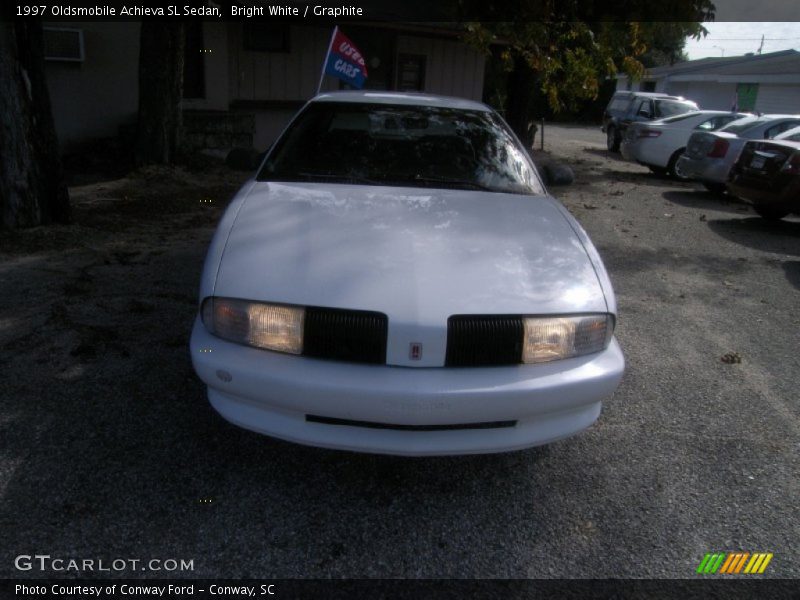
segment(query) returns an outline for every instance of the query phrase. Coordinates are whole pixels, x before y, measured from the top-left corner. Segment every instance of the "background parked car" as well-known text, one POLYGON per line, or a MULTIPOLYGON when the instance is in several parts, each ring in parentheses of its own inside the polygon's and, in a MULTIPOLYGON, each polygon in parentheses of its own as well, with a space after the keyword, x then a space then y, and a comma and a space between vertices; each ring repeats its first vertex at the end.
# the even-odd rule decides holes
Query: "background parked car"
POLYGON ((640 121, 650 121, 674 116, 699 109, 697 104, 682 97, 674 96, 658 93, 636 92, 616 92, 610 101, 604 112, 601 129, 606 133, 608 151, 618 151, 624 132, 630 123, 640 121))
POLYGON ((748 140, 771 139, 788 130, 800 126, 800 115, 762 115, 741 119, 730 124, 715 132, 694 132, 688 141, 686 150, 675 166, 685 176, 699 181, 710 191, 721 193, 725 191, 729 173, 743 146, 748 140))
POLYGON ((694 131, 714 131, 738 119, 748 116, 747 114, 723 111, 700 110, 651 122, 630 123, 621 145, 621 151, 624 158, 647 166, 655 173, 670 173, 677 179, 683 180, 687 178, 675 169, 676 163, 685 150, 687 141, 694 131))
MULTIPOLYGON (((793 212, 800 212, 800 141, 776 140, 769 141, 751 141, 746 143, 730 173, 730 180, 727 185, 731 194, 751 203, 758 214, 767 219, 778 220, 793 212)), ((786 137, 800 139, 800 127, 794 134, 786 137)))

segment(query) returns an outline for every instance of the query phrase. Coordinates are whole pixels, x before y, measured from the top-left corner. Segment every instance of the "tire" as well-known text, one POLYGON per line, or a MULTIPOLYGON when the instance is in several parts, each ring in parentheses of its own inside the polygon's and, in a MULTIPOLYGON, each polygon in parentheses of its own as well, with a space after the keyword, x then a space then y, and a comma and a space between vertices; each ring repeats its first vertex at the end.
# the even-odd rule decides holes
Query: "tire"
POLYGON ((713 193, 721 195, 725 193, 726 189, 726 185, 721 183, 707 182, 702 182, 703 186, 709 191, 713 193))
POLYGON ((618 152, 621 140, 617 132, 616 127, 610 126, 607 129, 607 147, 608 151, 613 152, 618 152))
POLYGON ((768 220, 775 221, 782 219, 788 215, 791 211, 772 206, 758 205, 754 205, 753 207, 756 213, 763 218, 768 220))
POLYGON ((673 153, 669 161, 667 169, 673 178, 681 182, 687 182, 691 180, 691 177, 684 175, 677 167, 678 161, 685 152, 685 148, 681 148, 673 153))

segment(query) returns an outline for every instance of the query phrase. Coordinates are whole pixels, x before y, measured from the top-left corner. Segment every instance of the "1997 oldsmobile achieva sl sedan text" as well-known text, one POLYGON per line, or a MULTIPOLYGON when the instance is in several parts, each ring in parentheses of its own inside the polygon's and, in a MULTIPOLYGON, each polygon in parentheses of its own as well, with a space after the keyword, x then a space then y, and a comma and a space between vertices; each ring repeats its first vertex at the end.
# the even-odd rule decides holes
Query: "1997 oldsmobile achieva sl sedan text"
POLYGON ((547 193, 528 155, 501 119, 488 106, 460 99, 401 93, 338 92, 317 96, 302 109, 268 154, 256 178, 245 184, 227 209, 210 246, 201 282, 200 308, 190 343, 194 368, 208 387, 209 401, 220 414, 237 425, 286 440, 325 447, 405 455, 467 454, 512 450, 550 442, 585 429, 599 417, 602 401, 618 387, 625 364, 613 332, 617 315, 613 291, 600 257, 577 221, 547 193))

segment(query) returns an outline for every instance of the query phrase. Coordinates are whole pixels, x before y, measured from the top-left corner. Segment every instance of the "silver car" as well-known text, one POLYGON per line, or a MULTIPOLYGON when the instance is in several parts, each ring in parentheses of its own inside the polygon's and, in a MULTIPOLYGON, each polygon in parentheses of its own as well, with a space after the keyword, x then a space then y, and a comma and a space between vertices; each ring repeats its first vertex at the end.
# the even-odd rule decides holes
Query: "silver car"
POLYGON ((800 125, 800 115, 762 115, 739 119, 715 132, 696 132, 690 137, 683 155, 676 164, 676 169, 682 176, 700 181, 710 191, 721 193, 725 191, 725 186, 730 170, 747 140, 771 139, 788 130, 800 125))

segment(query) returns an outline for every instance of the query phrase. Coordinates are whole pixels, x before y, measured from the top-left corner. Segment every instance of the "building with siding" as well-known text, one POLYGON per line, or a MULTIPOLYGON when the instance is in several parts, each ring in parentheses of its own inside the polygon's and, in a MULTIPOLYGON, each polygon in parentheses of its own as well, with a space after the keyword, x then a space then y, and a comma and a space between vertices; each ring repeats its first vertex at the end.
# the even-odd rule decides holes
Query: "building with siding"
POLYGON ((694 100, 702 109, 730 110, 735 106, 738 110, 753 111, 764 113, 800 113, 800 52, 793 49, 765 54, 702 59, 649 69, 639 82, 632 82, 624 75, 618 75, 617 90, 633 90, 662 92, 694 100))
MULTIPOLYGON (((199 21, 188 22, 184 78, 184 111, 188 142, 195 147, 222 154, 232 147, 250 143, 259 150, 268 147, 300 107, 315 94, 332 27, 258 21, 199 21)), ((115 136, 121 126, 135 123, 138 101, 139 22, 83 22, 63 27, 56 23, 45 24, 46 70, 56 126, 63 148, 94 138, 115 136)), ((483 90, 484 55, 460 41, 458 30, 439 25, 388 23, 344 23, 339 26, 365 55, 369 72, 366 89, 418 91, 481 100, 483 90)), ((321 91, 344 89, 344 83, 325 75, 321 91)))

